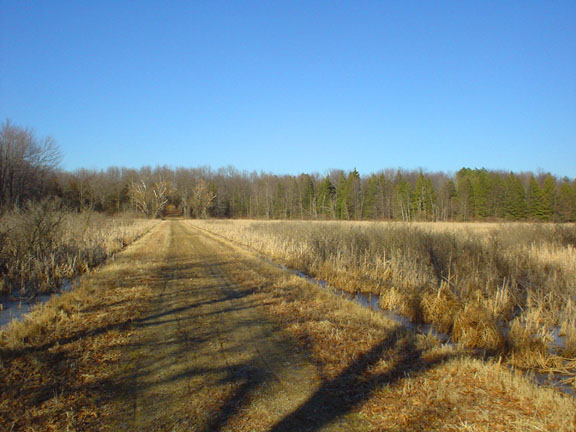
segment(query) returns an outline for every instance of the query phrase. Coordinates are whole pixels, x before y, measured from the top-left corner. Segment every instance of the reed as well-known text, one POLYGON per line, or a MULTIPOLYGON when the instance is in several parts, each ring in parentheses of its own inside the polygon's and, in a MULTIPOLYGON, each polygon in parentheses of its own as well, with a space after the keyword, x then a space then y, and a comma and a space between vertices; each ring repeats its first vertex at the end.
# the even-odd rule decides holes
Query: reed
POLYGON ((95 267, 142 235, 154 225, 155 221, 125 217, 112 218, 93 212, 78 213, 67 211, 54 201, 44 201, 39 203, 30 203, 23 208, 4 215, 0 220, 0 292, 6 294, 14 294, 32 297, 39 293, 58 291, 64 282, 95 267))
POLYGON ((576 298, 576 227, 571 225, 515 223, 501 224, 327 222, 281 221, 208 221, 190 222, 328 282, 337 288, 352 292, 371 292, 381 295, 381 307, 398 311, 413 320, 433 324, 464 346, 523 360, 523 366, 557 366, 558 356, 542 355, 541 344, 547 353, 561 352, 564 357, 574 358, 576 332, 574 317, 576 298), (557 340, 548 336, 554 332, 561 332, 563 344, 555 347, 557 340), (521 352, 535 352, 539 354, 522 357, 521 352))

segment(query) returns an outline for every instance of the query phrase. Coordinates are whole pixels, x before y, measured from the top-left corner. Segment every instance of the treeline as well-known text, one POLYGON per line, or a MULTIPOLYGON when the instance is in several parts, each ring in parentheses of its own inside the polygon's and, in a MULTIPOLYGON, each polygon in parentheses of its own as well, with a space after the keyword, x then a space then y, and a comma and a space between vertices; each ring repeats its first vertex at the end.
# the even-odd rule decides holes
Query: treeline
POLYGON ((287 175, 241 172, 233 168, 225 168, 214 171, 209 168, 189 168, 147 167, 137 170, 113 167, 103 171, 78 170, 70 173, 60 173, 58 177, 58 189, 63 200, 72 208, 114 212, 134 209, 151 216, 158 216, 166 206, 173 205, 191 217, 286 219, 320 219, 355 220, 366 219, 447 221, 452 220, 513 220, 576 221, 576 182, 557 178, 549 174, 511 173, 463 168, 453 176, 442 173, 425 173, 421 171, 389 170, 362 177, 357 171, 332 170, 326 175, 313 174, 287 175), (149 199, 142 198, 147 192, 149 199))
POLYGON ((0 133, 0 209, 6 210, 32 199, 49 196, 57 197, 67 207, 81 211, 89 209, 109 213, 136 211, 150 217, 159 217, 169 208, 179 210, 187 217, 290 219, 387 220, 427 220, 436 221, 459 220, 511 220, 576 221, 576 181, 547 174, 519 173, 463 168, 454 175, 390 169, 364 176, 355 171, 332 170, 327 174, 276 175, 268 173, 242 172, 230 167, 213 170, 207 167, 194 168, 148 167, 137 169, 114 167, 99 171, 83 169, 70 172, 57 170, 58 152, 51 139, 37 140, 31 132, 5 122, 0 133))

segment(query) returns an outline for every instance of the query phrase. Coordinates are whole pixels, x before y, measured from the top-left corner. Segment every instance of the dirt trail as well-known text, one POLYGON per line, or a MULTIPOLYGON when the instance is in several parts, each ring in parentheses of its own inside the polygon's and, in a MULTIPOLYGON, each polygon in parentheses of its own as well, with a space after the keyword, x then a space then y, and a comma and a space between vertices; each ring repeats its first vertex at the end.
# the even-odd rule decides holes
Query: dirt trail
MULTIPOLYGON (((122 384, 119 415, 109 427, 114 430, 210 431, 225 430, 308 430, 309 419, 294 415, 298 408, 312 396, 321 384, 315 368, 304 351, 286 334, 264 316, 259 306, 251 297, 251 291, 234 282, 227 274, 227 269, 245 265, 243 258, 227 247, 179 221, 168 221, 161 226, 165 238, 162 246, 155 245, 163 259, 156 266, 152 276, 154 296, 150 310, 134 324, 133 344, 126 355, 127 375, 119 380, 122 384)), ((313 430, 354 430, 359 420, 330 413, 331 421, 313 430)), ((318 410, 331 410, 327 405, 318 410)))

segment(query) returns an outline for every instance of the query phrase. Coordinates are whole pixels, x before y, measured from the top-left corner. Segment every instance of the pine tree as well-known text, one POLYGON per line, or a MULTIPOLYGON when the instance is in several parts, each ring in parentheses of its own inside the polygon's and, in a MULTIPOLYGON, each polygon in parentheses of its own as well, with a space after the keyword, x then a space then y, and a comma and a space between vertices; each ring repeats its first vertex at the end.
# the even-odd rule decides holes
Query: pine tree
POLYGON ((556 181, 552 175, 548 174, 545 178, 542 185, 542 207, 543 220, 550 220, 553 216, 556 205, 557 197, 557 188, 556 181))
POLYGON ((352 218, 357 220, 361 219, 363 210, 363 200, 360 175, 355 167, 352 172, 350 172, 347 179, 348 199, 348 211, 352 218))
POLYGON ((491 173, 491 184, 490 193, 488 199, 488 209, 487 216, 490 216, 500 218, 504 218, 506 214, 505 201, 506 203, 506 193, 505 180, 500 174, 496 173, 491 173))
POLYGON ((558 198, 556 204, 556 213, 561 221, 565 222, 574 221, 576 220, 576 187, 573 187, 570 182, 566 177, 559 188, 558 193, 558 198))
POLYGON ((298 188, 300 203, 300 207, 302 210, 302 217, 316 217, 315 195, 314 184, 310 175, 306 174, 301 174, 298 179, 298 188))
POLYGON ((403 220, 406 221, 412 220, 413 216, 413 210, 412 206, 413 200, 412 196, 413 194, 413 189, 411 184, 405 179, 403 177, 400 172, 398 172, 395 179, 395 187, 394 191, 396 204, 397 204, 398 212, 403 220))
POLYGON ((516 221, 522 219, 526 216, 526 207, 524 187, 520 179, 511 172, 505 182, 505 216, 516 221))
POLYGON ((336 187, 336 215, 338 219, 350 220, 350 215, 348 205, 348 190, 346 178, 342 172, 339 177, 338 183, 336 187))
POLYGON ((528 189, 526 195, 526 204, 527 216, 534 219, 542 220, 546 220, 548 216, 545 211, 544 199, 542 191, 539 185, 534 176, 530 177, 528 189))
POLYGON ((324 217, 335 218, 334 206, 335 206, 336 189, 333 185, 328 176, 320 183, 318 188, 317 205, 320 214, 324 216, 324 217))
POLYGON ((475 202, 474 189, 471 178, 472 176, 472 171, 468 168, 462 168, 456 175, 456 185, 457 199, 459 210, 459 215, 462 219, 467 220, 471 218, 475 213, 475 202))
POLYGON ((379 215, 378 202, 379 191, 380 187, 380 183, 378 177, 373 174, 366 182, 364 198, 364 202, 363 211, 362 217, 368 219, 377 219, 379 215))
POLYGON ((413 207, 417 215, 426 219, 433 217, 433 212, 435 204, 435 194, 433 186, 430 179, 425 177, 421 171, 420 172, 415 185, 412 197, 413 201, 413 207))
POLYGON ((474 206, 473 204, 475 218, 483 218, 489 215, 489 199, 491 187, 491 179, 486 169, 482 168, 482 169, 473 171, 471 180, 472 184, 474 206))

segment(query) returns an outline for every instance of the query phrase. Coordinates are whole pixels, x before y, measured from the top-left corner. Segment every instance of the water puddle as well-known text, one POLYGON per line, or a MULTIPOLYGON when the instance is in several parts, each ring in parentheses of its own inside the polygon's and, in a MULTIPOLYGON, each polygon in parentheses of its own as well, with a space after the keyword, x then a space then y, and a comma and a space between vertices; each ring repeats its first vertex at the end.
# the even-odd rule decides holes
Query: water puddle
MULTIPOLYGON (((553 388, 561 392, 572 396, 576 398, 576 388, 570 384, 570 380, 575 378, 572 376, 555 373, 534 373, 533 380, 540 385, 547 387, 553 388)), ((528 375, 533 375, 529 373, 528 375)))
MULTIPOLYGON (((258 254, 261 259, 280 268, 304 279, 316 285, 328 290, 334 294, 351 300, 365 307, 378 312, 393 321, 409 329, 421 334, 433 336, 441 342, 453 346, 457 345, 451 339, 449 335, 438 331, 433 325, 427 324, 415 324, 407 318, 393 311, 389 310, 381 309, 379 305, 380 299, 380 295, 369 293, 350 293, 330 286, 326 281, 315 278, 301 271, 289 268, 285 265, 276 263, 271 259, 258 254)), ((573 376, 555 373, 541 373, 530 371, 526 375, 540 385, 553 388, 563 393, 576 397, 576 389, 569 383, 573 376)), ((554 344, 558 347, 563 346, 564 338, 559 335, 559 329, 555 329, 553 333, 554 344)))
POLYGON ((566 337, 563 335, 559 326, 555 326, 550 332, 550 335, 552 339, 551 346, 552 344, 551 349, 552 349, 556 352, 565 348, 566 344, 566 337))
POLYGON ((364 307, 371 309, 380 313, 389 319, 409 329, 425 335, 429 335, 433 336, 445 344, 455 345, 450 340, 450 336, 437 330, 433 325, 427 324, 415 324, 409 319, 393 311, 380 308, 380 297, 378 294, 357 292, 358 293, 352 293, 332 287, 326 281, 315 278, 299 270, 291 269, 283 264, 279 264, 268 258, 260 256, 263 260, 291 273, 303 278, 312 283, 330 291, 338 296, 346 298, 359 304, 364 307))
POLYGON ((28 299, 11 296, 7 297, 0 297, 0 328, 1 328, 14 320, 22 320, 25 315, 30 312, 34 305, 45 303, 53 296, 49 294, 47 295, 39 295, 32 299, 28 299))
POLYGON ((14 295, 0 296, 0 328, 4 327, 14 320, 21 320, 31 311, 34 306, 45 303, 52 297, 61 293, 71 291, 78 284, 78 279, 67 279, 62 282, 60 290, 54 293, 46 294, 39 294, 32 298, 19 295, 14 295))

